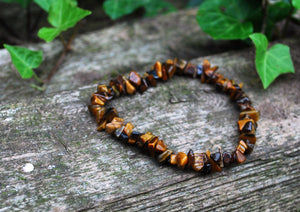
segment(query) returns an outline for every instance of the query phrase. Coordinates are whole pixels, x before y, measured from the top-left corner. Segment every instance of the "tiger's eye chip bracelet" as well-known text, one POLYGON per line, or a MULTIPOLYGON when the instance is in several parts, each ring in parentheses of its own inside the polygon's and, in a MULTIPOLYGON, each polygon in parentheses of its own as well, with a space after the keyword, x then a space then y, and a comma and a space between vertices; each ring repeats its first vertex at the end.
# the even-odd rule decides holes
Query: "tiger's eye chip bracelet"
POLYGON ((232 80, 226 79, 223 75, 216 72, 217 66, 211 67, 210 62, 205 59, 202 65, 197 65, 189 63, 187 61, 175 58, 174 60, 169 59, 163 63, 157 61, 150 70, 141 77, 137 72, 131 71, 128 77, 124 76, 120 76, 110 81, 109 85, 98 85, 97 92, 91 95, 91 103, 88 107, 89 111, 95 116, 98 126, 97 130, 100 131, 104 130, 108 133, 114 135, 118 140, 135 146, 141 149, 148 154, 157 159, 159 163, 168 163, 172 165, 176 165, 181 169, 192 169, 198 172, 205 174, 213 172, 220 172, 222 168, 235 163, 243 163, 246 159, 245 155, 250 154, 252 151, 256 142, 256 138, 255 134, 259 117, 259 113, 252 105, 250 98, 246 95, 242 89, 242 84, 237 84, 232 80), (200 153, 194 152, 191 148, 187 154, 182 152, 176 153, 167 146, 163 140, 150 132, 142 133, 135 131, 132 123, 126 121, 118 116, 118 111, 114 108, 105 106, 109 101, 122 95, 132 95, 138 92, 143 93, 150 87, 155 87, 159 81, 166 81, 171 78, 174 74, 187 76, 200 79, 202 83, 215 84, 217 91, 225 93, 229 95, 231 100, 236 103, 240 111, 238 123, 237 121, 239 136, 237 148, 232 152, 223 152, 220 148, 218 152, 212 154, 208 151, 200 153))

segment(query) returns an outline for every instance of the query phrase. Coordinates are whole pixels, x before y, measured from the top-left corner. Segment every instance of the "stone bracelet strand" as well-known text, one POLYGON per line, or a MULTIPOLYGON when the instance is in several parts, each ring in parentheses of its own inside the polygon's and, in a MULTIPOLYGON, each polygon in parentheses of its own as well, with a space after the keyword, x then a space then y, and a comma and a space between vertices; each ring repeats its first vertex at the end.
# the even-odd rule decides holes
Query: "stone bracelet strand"
POLYGON ((243 163, 246 159, 245 155, 250 154, 252 151, 256 142, 255 132, 257 127, 256 123, 259 118, 259 112, 253 107, 249 98, 242 90, 242 84, 237 84, 232 80, 226 79, 223 75, 216 72, 217 66, 211 67, 210 62, 205 59, 202 65, 197 65, 189 63, 187 61, 175 58, 174 60, 169 59, 163 63, 157 61, 153 66, 150 71, 146 72, 142 77, 134 71, 131 71, 128 78, 120 75, 115 79, 110 81, 109 85, 98 85, 97 92, 91 95, 91 103, 88 107, 90 112, 95 116, 98 126, 97 130, 100 131, 104 130, 108 133, 113 135, 121 141, 138 147, 148 154, 157 159, 159 163, 168 163, 172 165, 176 165, 181 169, 192 169, 200 173, 207 174, 213 172, 220 172, 222 168, 235 163, 243 163), (229 95, 231 100, 236 103, 240 111, 238 123, 239 137, 239 142, 236 148, 233 152, 223 152, 220 148, 218 152, 212 154, 208 151, 201 153, 196 153, 191 148, 187 154, 182 152, 176 153, 167 147, 164 141, 150 132, 144 133, 133 131, 134 125, 119 117, 116 109, 111 107, 104 107, 111 100, 122 95, 132 95, 138 92, 142 93, 150 87, 155 87, 158 81, 166 81, 171 78, 174 74, 187 76, 200 79, 202 83, 214 84, 218 92, 223 92, 229 95))

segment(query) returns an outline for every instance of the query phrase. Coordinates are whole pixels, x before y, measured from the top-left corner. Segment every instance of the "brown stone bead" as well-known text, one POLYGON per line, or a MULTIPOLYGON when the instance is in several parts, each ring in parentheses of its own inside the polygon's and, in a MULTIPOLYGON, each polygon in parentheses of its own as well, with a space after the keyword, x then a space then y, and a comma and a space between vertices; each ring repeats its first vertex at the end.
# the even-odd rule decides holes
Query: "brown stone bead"
POLYGON ((114 93, 115 98, 116 97, 120 96, 120 93, 115 85, 112 85, 111 87, 114 93))
POLYGON ((105 130, 106 125, 107 121, 106 120, 102 120, 99 124, 97 128, 98 131, 102 131, 105 130))
POLYGON ((236 149, 240 151, 240 152, 244 154, 247 149, 248 148, 246 143, 242 140, 240 140, 238 145, 236 149))
POLYGON ((211 165, 212 163, 212 171, 215 172, 221 172, 221 167, 213 160, 212 160, 210 151, 207 150, 206 154, 208 159, 210 163, 211 165))
POLYGON ((91 104, 93 105, 97 105, 104 106, 107 101, 107 100, 103 98, 103 97, 96 93, 92 94, 91 100, 91 104))
POLYGON ((246 134, 241 134, 239 137, 240 140, 245 140, 243 141, 248 140, 249 140, 251 144, 255 144, 256 142, 256 137, 254 136, 250 136, 246 134))
POLYGON ((164 81, 168 80, 168 75, 166 67, 163 65, 162 68, 162 78, 160 78, 164 81))
POLYGON ((248 115, 250 117, 256 122, 259 120, 259 116, 260 116, 258 111, 256 111, 253 107, 253 109, 245 111, 242 111, 239 116, 240 118, 240 119, 246 115, 248 115))
POLYGON ((115 130, 123 126, 124 124, 124 119, 118 117, 114 117, 112 121, 111 122, 106 124, 105 131, 110 134, 113 134, 115 130))
POLYGON ((138 146, 138 147, 143 148, 145 144, 146 146, 150 140, 153 140, 151 139, 155 136, 150 132, 148 132, 142 135, 140 135, 140 137, 136 143, 138 146))
POLYGON ((196 171, 201 171, 203 168, 208 159, 207 158, 206 154, 204 153, 194 153, 194 164, 192 165, 192 169, 196 171))
POLYGON ((151 141, 148 142, 148 150, 151 156, 154 157, 155 155, 155 148, 157 143, 159 139, 156 135, 155 137, 152 138, 151 141))
POLYGON ((188 156, 188 162, 187 166, 188 168, 192 168, 192 167, 194 163, 194 153, 192 149, 190 149, 187 156, 188 156))
POLYGON ((189 63, 188 63, 185 68, 183 72, 184 74, 185 75, 195 78, 197 77, 197 65, 196 65, 189 63))
POLYGON ((140 87, 139 88, 139 92, 142 93, 146 91, 148 89, 149 85, 145 78, 142 78, 140 87))
POLYGON ((96 115, 95 113, 96 121, 98 124, 99 124, 104 117, 105 113, 105 109, 104 106, 101 110, 97 110, 96 115))
POLYGON ((167 149, 167 145, 165 144, 163 140, 159 140, 156 145, 155 150, 156 153, 159 154, 165 152, 167 149))
POLYGON ((229 166, 231 163, 232 159, 232 155, 230 153, 226 152, 224 152, 223 155, 223 162, 224 166, 229 166))
POLYGON ((133 131, 131 134, 130 139, 129 137, 128 143, 133 144, 135 144, 139 139, 141 134, 139 132, 133 131))
POLYGON ((187 61, 181 59, 175 58, 174 60, 174 64, 176 68, 177 71, 175 72, 179 75, 182 75, 185 68, 187 64, 187 61))
POLYGON ((136 88, 140 86, 141 84, 141 79, 140 75, 136 72, 135 71, 131 71, 129 75, 128 81, 129 80, 131 84, 133 84, 136 88))
POLYGON ((152 70, 155 70, 158 77, 158 78, 162 78, 163 74, 162 73, 162 65, 160 61, 158 61, 153 65, 152 70))
POLYGON ((247 147, 247 148, 244 154, 251 154, 253 150, 255 145, 251 143, 251 141, 247 139, 243 141, 246 143, 247 147))
POLYGON ((175 154, 171 154, 170 157, 170 164, 173 165, 177 165, 177 160, 176 156, 178 155, 175 154))
POLYGON ((240 120, 239 119, 238 124, 239 131, 242 131, 245 126, 248 122, 250 122, 254 123, 252 119, 250 119, 247 117, 242 120, 240 120))
POLYGON ((165 62, 167 63, 164 63, 162 69, 163 67, 166 71, 168 75, 168 79, 172 78, 176 71, 176 66, 174 64, 173 60, 169 59, 165 62))
POLYGON ((105 111, 105 107, 98 105, 88 105, 88 108, 91 113, 95 116, 96 116, 97 111, 101 110, 99 111, 105 111))
POLYGON ((184 169, 186 165, 188 162, 188 158, 186 154, 182 152, 179 152, 176 157, 178 167, 181 169, 184 169))
POLYGON ((118 114, 118 113, 115 108, 111 108, 113 107, 109 108, 108 108, 105 113, 104 116, 105 120, 106 118, 107 123, 111 122, 115 116, 116 117, 118 114))
POLYGON ((125 82, 126 88, 127 95, 128 94, 132 95, 136 93, 136 88, 128 81, 130 80, 126 80, 125 82))
POLYGON ((110 86, 115 86, 120 93, 121 94, 125 94, 126 92, 125 87, 125 83, 123 79, 123 76, 119 75, 121 76, 119 76, 115 79, 110 81, 109 87, 110 86))
POLYGON ((97 93, 108 93, 109 91, 108 87, 105 85, 98 85, 97 89, 97 93))
POLYGON ((246 158, 244 154, 237 149, 235 152, 236 156, 236 159, 238 163, 242 163, 246 161, 246 158))
POLYGON ((203 66, 202 64, 203 68, 204 72, 205 70, 210 68, 210 63, 206 58, 203 62, 203 66))
POLYGON ((129 137, 130 137, 134 127, 132 123, 131 122, 127 122, 129 123, 126 123, 124 127, 123 132, 124 133, 129 137))
POLYGON ((168 160, 173 152, 172 150, 168 149, 167 148, 164 152, 159 155, 158 156, 157 158, 159 163, 163 163, 167 161, 168 161, 168 160))
POLYGON ((151 85, 149 86, 155 87, 157 85, 157 81, 154 79, 153 75, 150 74, 146 76, 146 78, 147 82, 151 85))

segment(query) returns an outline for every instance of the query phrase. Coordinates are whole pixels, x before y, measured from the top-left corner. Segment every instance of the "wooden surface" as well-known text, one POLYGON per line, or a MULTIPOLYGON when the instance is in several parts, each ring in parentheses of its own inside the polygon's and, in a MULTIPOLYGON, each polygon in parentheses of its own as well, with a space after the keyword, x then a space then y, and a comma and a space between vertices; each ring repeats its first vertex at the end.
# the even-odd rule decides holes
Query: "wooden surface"
MULTIPOLYGON (((1 76, 5 85, 9 79, 14 85, 3 87, 0 111, 0 154, 0 211, 24 210, 41 211, 115 211, 119 210, 138 211, 259 211, 300 211, 300 96, 299 91, 300 45, 299 38, 280 41, 290 46, 296 73, 282 76, 273 83, 267 90, 263 90, 254 67, 254 48, 202 57, 193 56, 192 62, 201 63, 205 57, 214 64, 220 66, 219 72, 239 83, 244 81, 244 90, 251 97, 253 104, 261 113, 257 134, 258 141, 253 153, 244 164, 225 169, 221 172, 206 176, 200 176, 193 172, 182 171, 170 166, 161 166, 152 158, 129 146, 122 144, 105 133, 97 132, 95 120, 89 113, 86 106, 90 96, 96 89, 96 84, 89 81, 87 76, 80 84, 69 86, 70 75, 59 72, 60 79, 54 78, 47 93, 37 95, 26 87, 23 93, 17 83, 25 83, 15 77, 10 80, 13 72, 7 56, 2 57, 0 65, 5 72, 1 76), (23 168, 26 163, 34 164, 34 171, 27 173, 23 172, 23 168), (15 97, 9 87, 16 93, 15 97)), ((237 144, 237 127, 238 111, 225 95, 216 93, 213 87, 187 78, 175 77, 168 82, 159 84, 156 88, 152 88, 142 95, 138 94, 132 97, 122 97, 111 102, 119 110, 120 116, 133 123, 138 131, 144 132, 151 131, 163 139, 173 150, 186 152, 191 148, 200 152, 207 150, 216 151, 219 144, 225 150, 233 150, 237 144)), ((130 52, 124 53, 121 58, 131 58, 130 63, 120 59, 117 64, 121 73, 129 73, 131 63, 141 74, 159 55, 163 61, 166 49, 156 44, 155 56, 150 49, 145 50, 150 56, 145 59, 138 57, 134 61, 130 52)), ((73 68, 73 72, 88 64, 93 55, 97 58, 103 54, 100 50, 87 56, 84 52, 76 52, 74 58, 81 58, 81 66, 73 68)), ((195 13, 193 10, 181 13, 150 19, 150 23, 161 20, 179 18, 195 13)), ((95 76, 101 76, 100 83, 109 83, 108 68, 103 71, 99 69, 95 71, 95 76)), ((183 31, 172 45, 185 45, 183 31)), ((70 67, 75 60, 71 54, 63 67, 70 67)), ((132 25, 147 27, 147 19, 132 25)), ((98 62, 100 67, 107 62, 94 59, 94 68, 98 62)), ((190 45, 189 50, 180 49, 176 51, 199 51, 190 45)), ((148 41, 141 40, 140 48, 147 45, 148 41)), ((188 26, 196 29, 196 22, 191 22, 188 26)), ((89 35, 94 38, 102 31, 89 35)), ((53 48, 50 43, 42 48, 53 48)), ((79 38, 79 42, 88 38, 84 36, 79 38)), ((114 27, 106 30, 113 32, 114 27)), ((1 55, 7 54, 2 50, 1 55)))

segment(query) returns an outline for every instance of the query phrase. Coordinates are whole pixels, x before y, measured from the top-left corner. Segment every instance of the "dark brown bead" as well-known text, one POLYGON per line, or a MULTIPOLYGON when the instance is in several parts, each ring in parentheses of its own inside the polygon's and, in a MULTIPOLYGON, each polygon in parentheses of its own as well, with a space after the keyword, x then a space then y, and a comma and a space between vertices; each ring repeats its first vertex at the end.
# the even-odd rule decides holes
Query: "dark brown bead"
POLYGON ((255 136, 255 125, 252 121, 248 121, 244 126, 241 132, 242 133, 244 133, 251 136, 255 136))
POLYGON ((169 59, 170 60, 165 61, 167 62, 162 65, 162 69, 165 69, 167 73, 168 77, 168 79, 172 78, 176 71, 176 66, 175 66, 173 61, 169 59))
POLYGON ((149 85, 153 87, 155 87, 157 85, 157 81, 154 79, 153 74, 152 76, 151 74, 147 76, 146 79, 149 85))
POLYGON ((194 163, 194 154, 192 149, 190 149, 187 156, 188 156, 188 165, 187 163, 188 168, 192 168, 192 167, 194 163))
POLYGON ((223 160, 224 166, 229 166, 231 163, 232 159, 232 155, 230 153, 226 152, 224 152, 223 155, 223 160))
POLYGON ((107 121, 106 120, 102 120, 99 124, 97 128, 98 131, 102 131, 105 130, 106 125, 107 121))
POLYGON ((255 145, 251 143, 251 141, 247 139, 245 140, 244 140, 247 146, 247 148, 245 152, 245 154, 251 154, 253 150, 255 145))
POLYGON ((121 76, 119 76, 115 79, 110 81, 110 85, 109 83, 110 86, 115 86, 120 93, 121 94, 125 94, 126 92, 125 87, 125 83, 123 79, 123 76, 119 75, 121 76))
POLYGON ((210 174, 213 170, 213 165, 209 163, 205 163, 203 168, 202 171, 203 174, 210 174))
POLYGON ((99 111, 105 111, 105 107, 98 105, 88 105, 88 108, 91 114, 92 113, 95 117, 97 112, 97 111, 101 110, 99 111))
POLYGON ((118 114, 115 108, 110 107, 110 108, 107 109, 104 115, 105 120, 106 118, 107 123, 111 122, 115 116, 116 118, 118 114))
POLYGON ((201 171, 203 168, 208 159, 207 158, 206 154, 204 153, 194 153, 194 164, 192 165, 192 169, 196 171, 201 171))
POLYGON ((240 118, 245 116, 246 115, 250 116, 256 123, 259 119, 259 112, 254 109, 254 108, 249 109, 251 108, 248 109, 250 110, 245 110, 241 112, 239 118, 240 116, 240 118))
POLYGON ((167 145, 165 144, 163 140, 159 140, 156 145, 155 150, 156 153, 159 154, 160 154, 167 150, 167 145))
POLYGON ((246 161, 246 158, 244 154, 238 150, 235 151, 236 155, 236 159, 238 163, 242 163, 246 161))
POLYGON ((147 82, 145 78, 142 78, 140 87, 139 88, 139 92, 142 93, 146 91, 148 89, 149 85, 147 82))
POLYGON ((232 152, 231 157, 231 164, 233 164, 237 162, 237 157, 236 152, 232 152))
POLYGON ((256 137, 254 136, 250 136, 246 134, 241 134, 239 137, 240 140, 245 140, 243 141, 248 140, 249 140, 251 144, 255 144, 256 142, 256 137))
POLYGON ((210 155, 210 156, 212 160, 215 160, 213 161, 220 165, 221 159, 221 153, 219 152, 217 152, 210 155))
POLYGON ((188 162, 188 158, 186 154, 182 152, 179 152, 176 157, 178 167, 181 169, 184 169, 186 165, 188 162))
POLYGON ((213 160, 212 160, 210 151, 207 151, 206 154, 209 162, 212 166, 212 171, 215 172, 221 172, 221 167, 218 165, 220 164, 218 164, 213 160))
POLYGON ((133 144, 135 144, 140 137, 141 134, 139 132, 133 131, 131 134, 130 139, 129 137, 128 143, 133 144))
POLYGON ((97 110, 95 117, 96 117, 96 121, 99 125, 100 123, 104 118, 105 114, 105 110, 104 106, 101 110, 97 110))
POLYGON ((141 84, 141 78, 139 74, 134 71, 131 71, 129 75, 129 79, 130 83, 132 83, 137 89, 141 84))
POLYGON ((183 75, 191 76, 189 77, 196 78, 197 76, 197 72, 198 68, 197 65, 196 65, 189 63, 188 63, 185 68, 183 73, 185 74, 183 75))
POLYGON ((162 66, 162 80, 164 81, 168 80, 168 75, 167 70, 164 64, 162 66))

